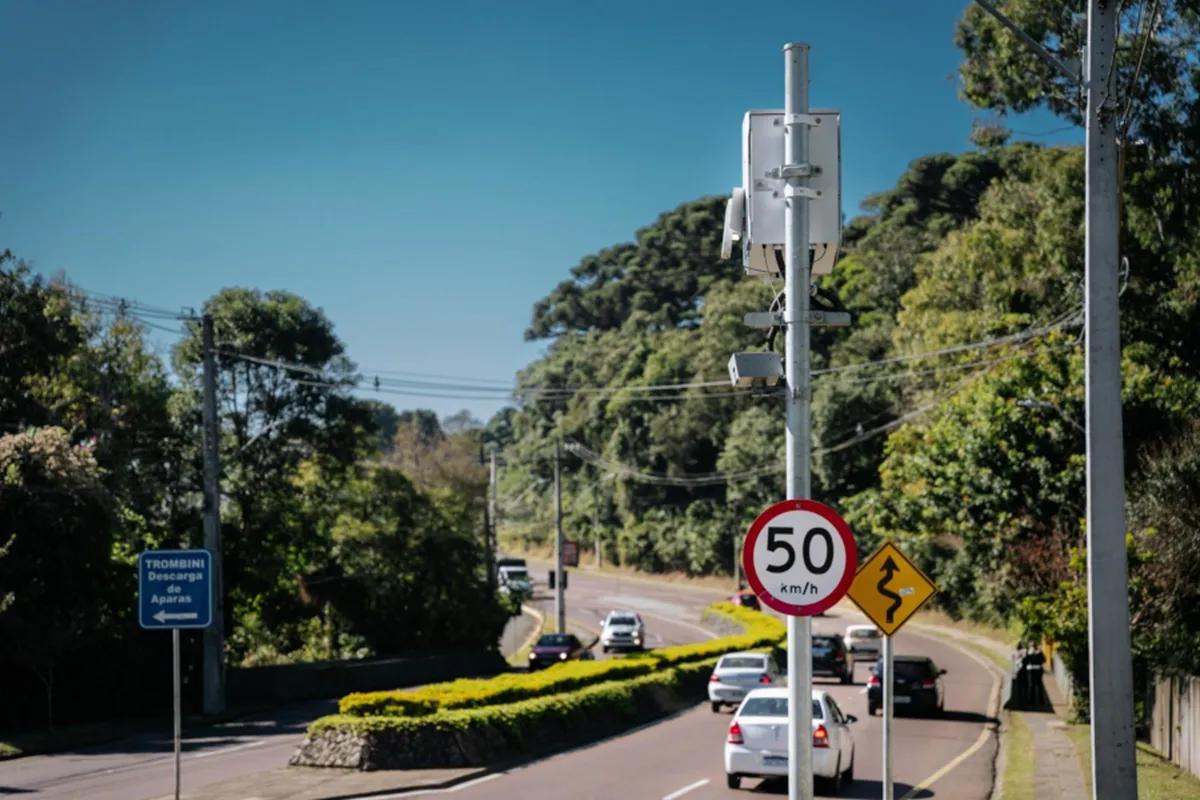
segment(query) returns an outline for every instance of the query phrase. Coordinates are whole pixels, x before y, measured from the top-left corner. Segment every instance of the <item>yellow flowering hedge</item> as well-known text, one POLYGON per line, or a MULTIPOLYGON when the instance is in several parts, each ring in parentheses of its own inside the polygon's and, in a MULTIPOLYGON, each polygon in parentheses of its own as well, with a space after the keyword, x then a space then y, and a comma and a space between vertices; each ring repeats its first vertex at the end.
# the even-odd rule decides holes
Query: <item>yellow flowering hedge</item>
POLYGON ((603 683, 637 678, 675 666, 713 659, 725 653, 774 646, 786 635, 785 625, 773 617, 726 602, 714 604, 705 610, 705 617, 716 615, 743 627, 743 633, 700 643, 663 648, 608 661, 575 661, 554 665, 542 671, 529 673, 508 673, 485 679, 462 679, 415 689, 348 694, 339 703, 339 714, 354 717, 395 716, 422 717, 440 712, 514 703, 573 691, 603 683))

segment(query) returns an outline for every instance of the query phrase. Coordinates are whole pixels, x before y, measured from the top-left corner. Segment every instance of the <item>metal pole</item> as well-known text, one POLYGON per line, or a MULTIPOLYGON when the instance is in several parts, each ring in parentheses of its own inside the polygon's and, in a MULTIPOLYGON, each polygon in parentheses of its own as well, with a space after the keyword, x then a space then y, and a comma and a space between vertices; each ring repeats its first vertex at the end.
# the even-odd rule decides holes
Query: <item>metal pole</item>
POLYGON ((563 548, 564 541, 562 525, 561 463, 561 449, 560 444, 556 439, 554 468, 555 484, 555 515, 556 525, 555 548, 555 605, 557 624, 557 633, 566 634, 566 627, 564 587, 563 548))
POLYGON ((203 633, 203 712, 210 715, 223 713, 225 709, 224 619, 223 609, 224 601, 221 548, 219 464, 219 428, 217 416, 217 369, 215 351, 214 323, 211 315, 205 314, 202 319, 203 371, 203 489, 204 503, 203 514, 204 546, 211 554, 214 605, 212 623, 203 633))
POLYGON ((892 763, 892 734, 894 710, 894 675, 893 642, 891 636, 883 636, 882 698, 883 730, 882 748, 883 752, 883 800, 894 800, 894 785, 892 763))
POLYGON ((1087 533, 1093 793, 1108 800, 1135 800, 1137 796, 1133 688, 1124 509, 1125 499, 1120 358, 1119 279, 1119 176, 1116 143, 1117 99, 1112 90, 1117 23, 1117 4, 1112 0, 1088 0, 1086 167, 1086 243, 1085 272, 1087 492, 1087 533))
POLYGON ((736 591, 741 591, 742 587, 741 566, 741 537, 735 529, 733 539, 733 571, 736 591))
MULTIPOLYGON (((787 499, 807 499, 810 493, 810 422, 811 380, 809 358, 810 343, 808 326, 810 269, 808 203, 801 191, 808 183, 807 178, 789 178, 785 188, 785 358, 787 426, 787 499)), ((789 616, 787 620, 788 654, 789 800, 813 800, 812 745, 812 696, 811 618, 789 616)), ((808 44, 791 43, 784 46, 785 64, 785 111, 784 166, 795 166, 808 164, 808 124, 795 116, 808 114, 808 44)))
POLYGON ((489 472, 490 489, 489 494, 487 543, 486 543, 489 583, 494 589, 496 580, 496 571, 494 567, 498 542, 498 523, 497 512, 498 508, 497 495, 497 455, 494 447, 490 453, 489 472))
POLYGON ((173 662, 173 708, 174 718, 173 727, 174 749, 174 794, 175 800, 179 800, 181 791, 181 667, 180 644, 180 630, 176 627, 172 632, 173 662))

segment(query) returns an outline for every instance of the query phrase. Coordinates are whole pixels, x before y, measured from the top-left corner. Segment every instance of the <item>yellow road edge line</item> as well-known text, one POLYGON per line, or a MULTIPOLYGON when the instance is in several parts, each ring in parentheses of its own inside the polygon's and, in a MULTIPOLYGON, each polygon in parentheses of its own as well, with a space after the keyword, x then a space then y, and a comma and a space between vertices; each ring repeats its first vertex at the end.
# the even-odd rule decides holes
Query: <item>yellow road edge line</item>
MULTIPOLYGON (((914 786, 899 799, 902 800, 911 800, 930 787, 980 750, 986 743, 993 730, 988 724, 973 745, 930 776, 914 786)), ((998 720, 999 713, 1001 681, 998 676, 998 668, 967 648, 953 641, 949 637, 939 636, 937 638, 968 656, 987 669, 993 680, 989 710, 990 716, 998 720)))
POLYGON ((515 652, 518 653, 527 648, 532 646, 533 642, 540 636, 542 627, 544 623, 544 616, 536 609, 529 605, 522 604, 521 608, 523 613, 529 614, 535 618, 535 625, 533 630, 527 638, 522 643, 515 652))

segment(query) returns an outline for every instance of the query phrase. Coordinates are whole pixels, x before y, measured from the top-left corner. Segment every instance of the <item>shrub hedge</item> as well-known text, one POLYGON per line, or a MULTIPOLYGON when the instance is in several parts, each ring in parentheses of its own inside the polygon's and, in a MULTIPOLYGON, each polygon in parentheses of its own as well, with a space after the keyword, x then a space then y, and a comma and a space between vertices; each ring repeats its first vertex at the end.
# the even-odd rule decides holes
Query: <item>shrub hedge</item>
POLYGON ((703 694, 709 672, 723 653, 776 647, 786 635, 785 625, 773 617, 728 603, 717 603, 705 610, 705 618, 716 615, 744 632, 706 642, 658 649, 620 660, 564 663, 533 673, 510 673, 487 679, 462 679, 416 689, 351 694, 339 701, 339 714, 315 720, 292 763, 365 769, 447 767, 486 764, 505 757, 606 736, 636 720, 653 718, 703 694))
POLYGON ((714 658, 627 679, 604 682, 572 691, 498 705, 447 711, 420 717, 335 715, 316 720, 309 730, 309 736, 290 762, 295 765, 312 765, 364 769, 411 769, 480 766, 510 758, 592 741, 685 706, 705 687, 714 658), (333 758, 322 744, 324 736, 342 747, 333 758))
POLYGON ((339 702, 339 714, 357 717, 392 716, 415 717, 427 716, 437 712, 505 704, 574 690, 611 681, 635 678, 671 667, 711 659, 731 651, 756 649, 775 645, 786 635, 786 628, 782 622, 765 614, 728 603, 717 603, 706 609, 705 616, 717 615, 743 628, 744 633, 699 643, 664 648, 643 652, 625 659, 605 661, 576 661, 552 666, 541 672, 527 673, 508 673, 486 679, 462 679, 411 690, 397 690, 349 694, 339 702))

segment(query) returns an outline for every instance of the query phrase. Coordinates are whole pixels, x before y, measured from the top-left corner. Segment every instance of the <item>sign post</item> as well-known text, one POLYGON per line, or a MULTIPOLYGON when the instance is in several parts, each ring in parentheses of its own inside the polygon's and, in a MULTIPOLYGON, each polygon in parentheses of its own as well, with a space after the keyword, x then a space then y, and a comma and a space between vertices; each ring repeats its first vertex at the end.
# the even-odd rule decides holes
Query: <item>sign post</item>
POLYGON ((810 617, 830 609, 845 596, 853 580, 857 563, 856 543, 848 525, 835 511, 816 501, 805 499, 790 499, 772 505, 757 518, 746 535, 742 551, 742 563, 746 581, 765 605, 788 617, 788 737, 789 791, 791 797, 812 797, 811 637, 810 617), (807 624, 801 626, 794 624, 800 618, 807 624))
POLYGON ((883 633, 882 707, 883 721, 883 800, 892 800, 894 796, 894 783, 892 767, 892 725, 894 714, 894 663, 893 636, 923 605, 937 593, 937 587, 893 542, 887 541, 866 561, 855 576, 849 590, 849 597, 883 633))
POLYGON ((181 789, 182 693, 180 639, 180 629, 204 629, 213 624, 213 568, 212 555, 207 549, 190 550, 153 550, 141 552, 138 559, 139 599, 139 624, 146 629, 168 629, 172 631, 173 684, 174 798, 179 800, 181 789))

